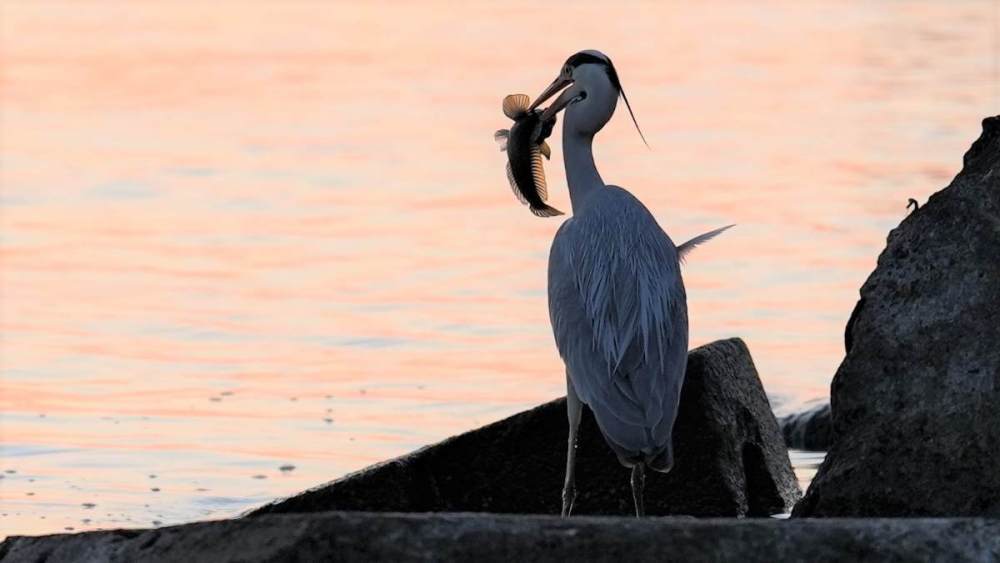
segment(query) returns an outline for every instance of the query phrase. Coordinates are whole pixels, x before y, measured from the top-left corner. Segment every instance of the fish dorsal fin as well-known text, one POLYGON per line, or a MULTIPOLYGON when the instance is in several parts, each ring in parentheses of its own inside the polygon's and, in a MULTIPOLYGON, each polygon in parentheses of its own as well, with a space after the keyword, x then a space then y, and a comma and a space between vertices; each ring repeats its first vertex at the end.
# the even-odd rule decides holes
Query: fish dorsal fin
POLYGON ((507 177, 510 184, 511 189, 517 198, 521 203, 525 205, 529 205, 529 203, 519 187, 514 177, 510 163, 508 162, 506 166, 507 177))
POLYGON ((540 153, 548 160, 552 159, 551 158, 551 149, 546 141, 542 141, 539 146, 540 153))
POLYGON ((507 150, 507 146, 509 137, 509 130, 503 129, 496 131, 494 135, 494 139, 498 144, 501 152, 505 152, 507 150))
POLYGON ((531 165, 532 169, 532 174, 536 191, 542 201, 546 201, 548 197, 547 190, 547 185, 543 165, 541 149, 537 146, 532 149, 531 155, 532 159, 531 165))
POLYGON ((511 94, 504 98, 502 106, 504 114, 511 119, 517 119, 526 114, 530 105, 530 97, 524 94, 511 94))

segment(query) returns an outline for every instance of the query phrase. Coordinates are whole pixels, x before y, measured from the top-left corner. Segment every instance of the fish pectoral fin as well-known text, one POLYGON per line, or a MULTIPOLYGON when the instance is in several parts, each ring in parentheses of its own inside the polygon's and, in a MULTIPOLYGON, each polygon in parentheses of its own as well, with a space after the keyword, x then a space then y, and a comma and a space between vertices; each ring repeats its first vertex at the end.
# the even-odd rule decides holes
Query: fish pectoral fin
POLYGON ((515 120, 526 114, 530 105, 530 97, 524 94, 512 94, 505 97, 502 104, 503 113, 509 118, 515 120))
POLYGON ((547 160, 551 159, 551 149, 546 141, 542 141, 539 146, 539 149, 541 153, 547 160))
POLYGON ((501 129, 496 131, 494 135, 494 139, 498 144, 501 152, 505 152, 507 150, 507 146, 509 137, 509 130, 505 129, 501 129))
POLYGON ((517 198, 521 203, 525 205, 529 205, 529 203, 515 180, 512 168, 508 161, 506 168, 507 176, 511 189, 517 198))

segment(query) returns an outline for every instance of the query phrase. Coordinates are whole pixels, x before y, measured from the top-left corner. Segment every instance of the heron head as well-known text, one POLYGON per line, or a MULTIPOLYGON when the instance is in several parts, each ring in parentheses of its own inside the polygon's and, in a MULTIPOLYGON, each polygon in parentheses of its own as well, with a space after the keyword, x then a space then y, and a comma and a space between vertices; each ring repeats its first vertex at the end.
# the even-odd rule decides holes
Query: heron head
POLYGON ((592 50, 583 50, 569 57, 563 66, 558 77, 552 82, 532 104, 532 110, 556 94, 561 93, 543 113, 543 121, 565 109, 567 113, 564 127, 585 135, 592 135, 600 131, 613 115, 619 95, 623 98, 640 135, 642 134, 626 97, 615 68, 610 59, 600 51, 592 50))

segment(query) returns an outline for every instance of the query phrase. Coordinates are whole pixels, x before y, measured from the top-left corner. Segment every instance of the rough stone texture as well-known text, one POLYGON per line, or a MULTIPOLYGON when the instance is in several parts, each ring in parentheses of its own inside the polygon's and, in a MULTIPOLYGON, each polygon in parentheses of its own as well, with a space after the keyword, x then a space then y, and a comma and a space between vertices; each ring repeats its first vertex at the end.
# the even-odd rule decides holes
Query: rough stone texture
POLYGON ((789 448, 793 448, 811 451, 826 451, 832 445, 833 437, 830 403, 824 403, 800 412, 782 417, 778 421, 786 444, 789 448))
MULTIPOLYGON (((251 514, 351 510, 409 512, 469 511, 474 512, 559 514, 568 429, 564 398, 384 463, 259 509, 251 514)), ((647 476, 646 508, 649 515, 682 514, 705 516, 761 516, 788 511, 800 494, 781 435, 747 348, 739 338, 709 344, 691 352, 674 439, 677 463, 668 475, 652 473, 647 476)), ((629 484, 629 471, 621 467, 599 433, 591 413, 585 410, 579 439, 576 514, 632 514, 634 509, 629 484)))
POLYGON ((794 512, 795 516, 1000 515, 1000 472, 997 457, 1000 447, 1000 115, 983 121, 983 134, 964 156, 964 167, 951 184, 910 215, 890 235, 877 266, 863 287, 846 331, 847 354, 834 379, 831 390, 835 442, 805 496, 794 512))
POLYGON ((35 537, 12 537, 0 545, 0 562, 195 562, 398 561, 471 561, 484 562, 579 561, 703 561, 743 563, 854 561, 996 561, 1000 556, 1000 521, 975 519, 947 520, 911 519, 847 519, 815 520, 651 518, 570 517, 467 514, 421 515, 329 512, 308 514, 271 515, 258 518, 201 523, 150 530, 129 530, 35 537))

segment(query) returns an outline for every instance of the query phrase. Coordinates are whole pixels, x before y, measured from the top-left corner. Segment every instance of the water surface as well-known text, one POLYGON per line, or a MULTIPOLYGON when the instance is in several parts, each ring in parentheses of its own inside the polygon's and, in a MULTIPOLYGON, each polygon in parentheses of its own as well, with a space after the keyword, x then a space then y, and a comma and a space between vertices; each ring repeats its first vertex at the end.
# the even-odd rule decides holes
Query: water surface
MULTIPOLYGON (((596 141, 602 176, 636 193, 676 241, 731 222, 739 226, 694 252, 685 268, 693 346, 736 334, 747 340, 776 409, 786 411, 825 393, 842 354, 842 331, 861 285, 910 197, 923 201, 953 177, 984 116, 999 108, 995 2, 637 4, 629 8, 549 2, 381 4, 279 3, 4 3, 2 8, 0 326, 0 536, 221 518, 553 398, 564 389, 563 371, 551 338, 544 295, 547 249, 560 220, 539 220, 514 201, 491 132, 508 123, 499 110, 504 94, 541 92, 573 50, 596 47, 612 54, 652 150, 646 150, 625 115, 618 115, 596 141)), ((569 210, 557 134, 548 171, 553 206, 569 210)), ((816 461, 806 455, 799 464, 804 480, 816 461)))

